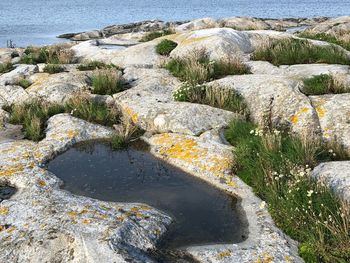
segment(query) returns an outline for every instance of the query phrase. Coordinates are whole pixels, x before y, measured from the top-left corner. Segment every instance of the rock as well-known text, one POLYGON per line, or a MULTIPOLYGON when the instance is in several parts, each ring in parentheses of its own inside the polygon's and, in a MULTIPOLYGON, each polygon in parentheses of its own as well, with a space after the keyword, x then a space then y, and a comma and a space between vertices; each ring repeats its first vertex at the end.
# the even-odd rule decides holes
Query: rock
POLYGON ((319 120, 320 125, 322 130, 322 134, 323 138, 327 141, 334 141, 342 145, 350 154, 350 93, 344 94, 327 95, 317 96, 310 96, 311 101, 316 110, 319 120))
POLYGON ((174 101, 172 94, 173 90, 181 84, 165 70, 161 69, 146 69, 126 68, 124 77, 128 81, 134 80, 133 88, 117 94, 113 96, 118 106, 125 114, 131 118, 133 122, 145 130, 149 130, 157 132, 172 132, 193 135, 198 135, 210 129, 224 127, 233 119, 239 117, 237 114, 223 110, 204 105, 174 101))
POLYGON ((318 132, 318 122, 316 113, 306 96, 299 91, 299 82, 293 80, 283 76, 261 75, 252 75, 230 76, 209 83, 208 85, 220 86, 233 89, 237 92, 242 95, 249 109, 250 117, 253 121, 261 126, 276 127, 284 128, 289 127, 291 131, 301 136, 315 136, 318 132))
POLYGON ((322 163, 315 168, 312 172, 312 176, 318 180, 316 181, 322 182, 331 188, 340 198, 349 203, 350 203, 350 161, 340 161, 336 162, 332 162, 322 163))
POLYGON ((332 18, 321 23, 319 23, 307 29, 306 32, 315 33, 315 34, 320 33, 324 33, 336 36, 337 38, 349 41, 350 35, 350 16, 341 16, 343 17, 332 18))
POLYGON ((13 85, 0 85, 0 95, 2 98, 2 99, 6 101, 6 105, 19 104, 21 104, 27 102, 31 99, 30 96, 27 91, 22 88, 21 86, 13 85))
MULTIPOLYGON (((22 127, 21 125, 13 125, 8 123, 4 123, 2 126, 0 121, 0 144, 6 142, 23 139, 24 137, 22 130, 21 131, 22 127)), ((1 112, 0 114, 0 120, 1 118, 1 112)))
POLYGON ((211 28, 219 27, 219 23, 215 20, 211 18, 200 18, 202 19, 197 19, 183 24, 176 27, 175 30, 177 32, 182 32, 196 30, 211 28))
POLYGON ((30 96, 39 98, 48 102, 55 103, 63 103, 65 102, 77 94, 87 89, 87 86, 90 81, 91 72, 83 72, 78 71, 74 72, 66 72, 54 74, 51 75, 47 73, 40 73, 33 75, 30 79, 33 83, 30 87, 26 89, 26 90, 30 96))
POLYGON ((183 57, 187 56, 196 50, 205 49, 211 59, 218 59, 229 56, 238 55, 242 55, 245 53, 249 53, 254 51, 250 41, 249 36, 246 32, 238 31, 228 28, 215 28, 211 29, 207 29, 194 31, 181 34, 173 35, 165 37, 178 43, 178 45, 171 53, 171 57, 183 57))
POLYGON ((23 50, 18 48, 0 48, 0 63, 3 63, 10 62, 15 58, 20 57, 23 52, 23 50))
POLYGON ((35 65, 29 65, 21 64, 19 65, 18 65, 11 71, 0 76, 0 85, 16 85, 19 80, 23 78, 28 77, 32 75, 37 72, 38 72, 38 67, 35 65))
POLYGON ((71 36, 71 40, 76 41, 83 41, 87 40, 96 39, 103 37, 103 35, 100 31, 96 30, 89 32, 85 32, 77 34, 72 37, 71 36))
POLYGON ((268 24, 264 21, 263 20, 251 17, 232 17, 230 18, 225 18, 220 21, 221 25, 224 27, 228 27, 232 28, 236 30, 264 30, 271 29, 270 25, 268 24))

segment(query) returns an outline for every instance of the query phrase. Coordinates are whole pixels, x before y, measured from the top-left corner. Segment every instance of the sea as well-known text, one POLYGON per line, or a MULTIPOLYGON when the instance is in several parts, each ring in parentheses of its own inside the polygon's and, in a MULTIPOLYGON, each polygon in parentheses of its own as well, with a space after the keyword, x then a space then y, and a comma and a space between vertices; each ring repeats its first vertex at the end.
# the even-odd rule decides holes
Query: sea
POLYGON ((16 46, 21 47, 31 45, 43 45, 65 40, 55 38, 59 34, 71 32, 78 32, 102 28, 109 25, 133 22, 152 19, 158 19, 166 21, 180 21, 206 17, 219 18, 237 16, 249 16, 265 18, 288 18, 325 16, 332 17, 350 15, 350 0, 253 0, 0 0, 0 47, 6 47, 7 41, 11 40, 16 46))

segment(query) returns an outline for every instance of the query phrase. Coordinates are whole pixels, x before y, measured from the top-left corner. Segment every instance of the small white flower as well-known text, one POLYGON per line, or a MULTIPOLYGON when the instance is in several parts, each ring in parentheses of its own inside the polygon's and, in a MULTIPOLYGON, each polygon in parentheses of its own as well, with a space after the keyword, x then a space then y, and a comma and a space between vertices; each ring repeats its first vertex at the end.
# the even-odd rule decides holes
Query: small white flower
POLYGON ((266 202, 264 201, 262 201, 259 207, 260 209, 264 209, 266 205, 266 202))
POLYGON ((307 192, 307 196, 310 197, 311 197, 311 195, 315 192, 312 190, 308 191, 307 192))

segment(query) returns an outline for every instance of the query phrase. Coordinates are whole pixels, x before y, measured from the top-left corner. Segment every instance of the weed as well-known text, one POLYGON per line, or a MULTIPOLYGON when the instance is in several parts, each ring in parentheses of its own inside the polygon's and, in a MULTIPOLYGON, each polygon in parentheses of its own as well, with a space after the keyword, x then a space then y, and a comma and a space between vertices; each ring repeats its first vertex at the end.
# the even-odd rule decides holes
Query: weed
POLYGON ((345 52, 344 52, 335 46, 322 46, 312 45, 309 41, 297 39, 282 39, 270 42, 257 48, 253 54, 252 57, 253 60, 259 60, 268 61, 275 65, 285 65, 302 64, 317 63, 342 64, 349 65, 350 61, 345 52))
POLYGON ((173 41, 165 39, 164 38, 156 47, 156 51, 158 54, 168 56, 171 52, 171 51, 177 47, 177 43, 173 41))
POLYGON ((333 76, 326 74, 321 74, 304 80, 304 86, 302 90, 306 95, 320 95, 332 93, 333 94, 346 93, 350 92, 350 86, 346 86, 346 85, 336 80, 333 76))
POLYGON ((54 74, 59 73, 64 71, 64 69, 61 65, 57 64, 48 64, 44 67, 43 71, 50 74, 54 74))
POLYGON ((114 68, 118 69, 118 67, 112 64, 106 64, 102 62, 96 61, 91 61, 84 64, 79 65, 77 68, 78 70, 83 71, 89 71, 97 69, 110 69, 114 68))
POLYGON ((21 86, 22 88, 26 89, 30 86, 31 86, 32 83, 28 80, 24 78, 20 79, 17 83, 17 85, 21 86))
POLYGON ((0 63, 0 74, 2 73, 6 73, 12 70, 13 68, 13 66, 11 62, 6 62, 4 63, 0 63))

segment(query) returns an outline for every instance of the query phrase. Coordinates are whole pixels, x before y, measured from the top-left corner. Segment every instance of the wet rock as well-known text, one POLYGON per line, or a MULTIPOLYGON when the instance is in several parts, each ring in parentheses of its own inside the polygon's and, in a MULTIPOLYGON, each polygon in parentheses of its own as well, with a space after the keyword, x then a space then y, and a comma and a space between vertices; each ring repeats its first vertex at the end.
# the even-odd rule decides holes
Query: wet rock
POLYGON ((253 75, 231 76, 209 83, 209 85, 216 85, 233 89, 237 92, 242 95, 246 102, 250 113, 250 117, 253 121, 261 126, 285 128, 290 127, 291 131, 302 136, 315 136, 318 131, 318 121, 316 113, 306 96, 299 91, 299 82, 293 80, 283 76, 261 75, 253 75))
POLYGON ((310 96, 311 101, 316 110, 322 131, 323 138, 327 141, 334 141, 342 145, 350 154, 350 93, 344 94, 325 95, 319 96, 310 96))
POLYGON ((345 201, 350 202, 350 161, 343 161, 339 162, 333 162, 323 163, 317 166, 312 172, 312 176, 320 182, 322 182, 328 186, 345 201))

